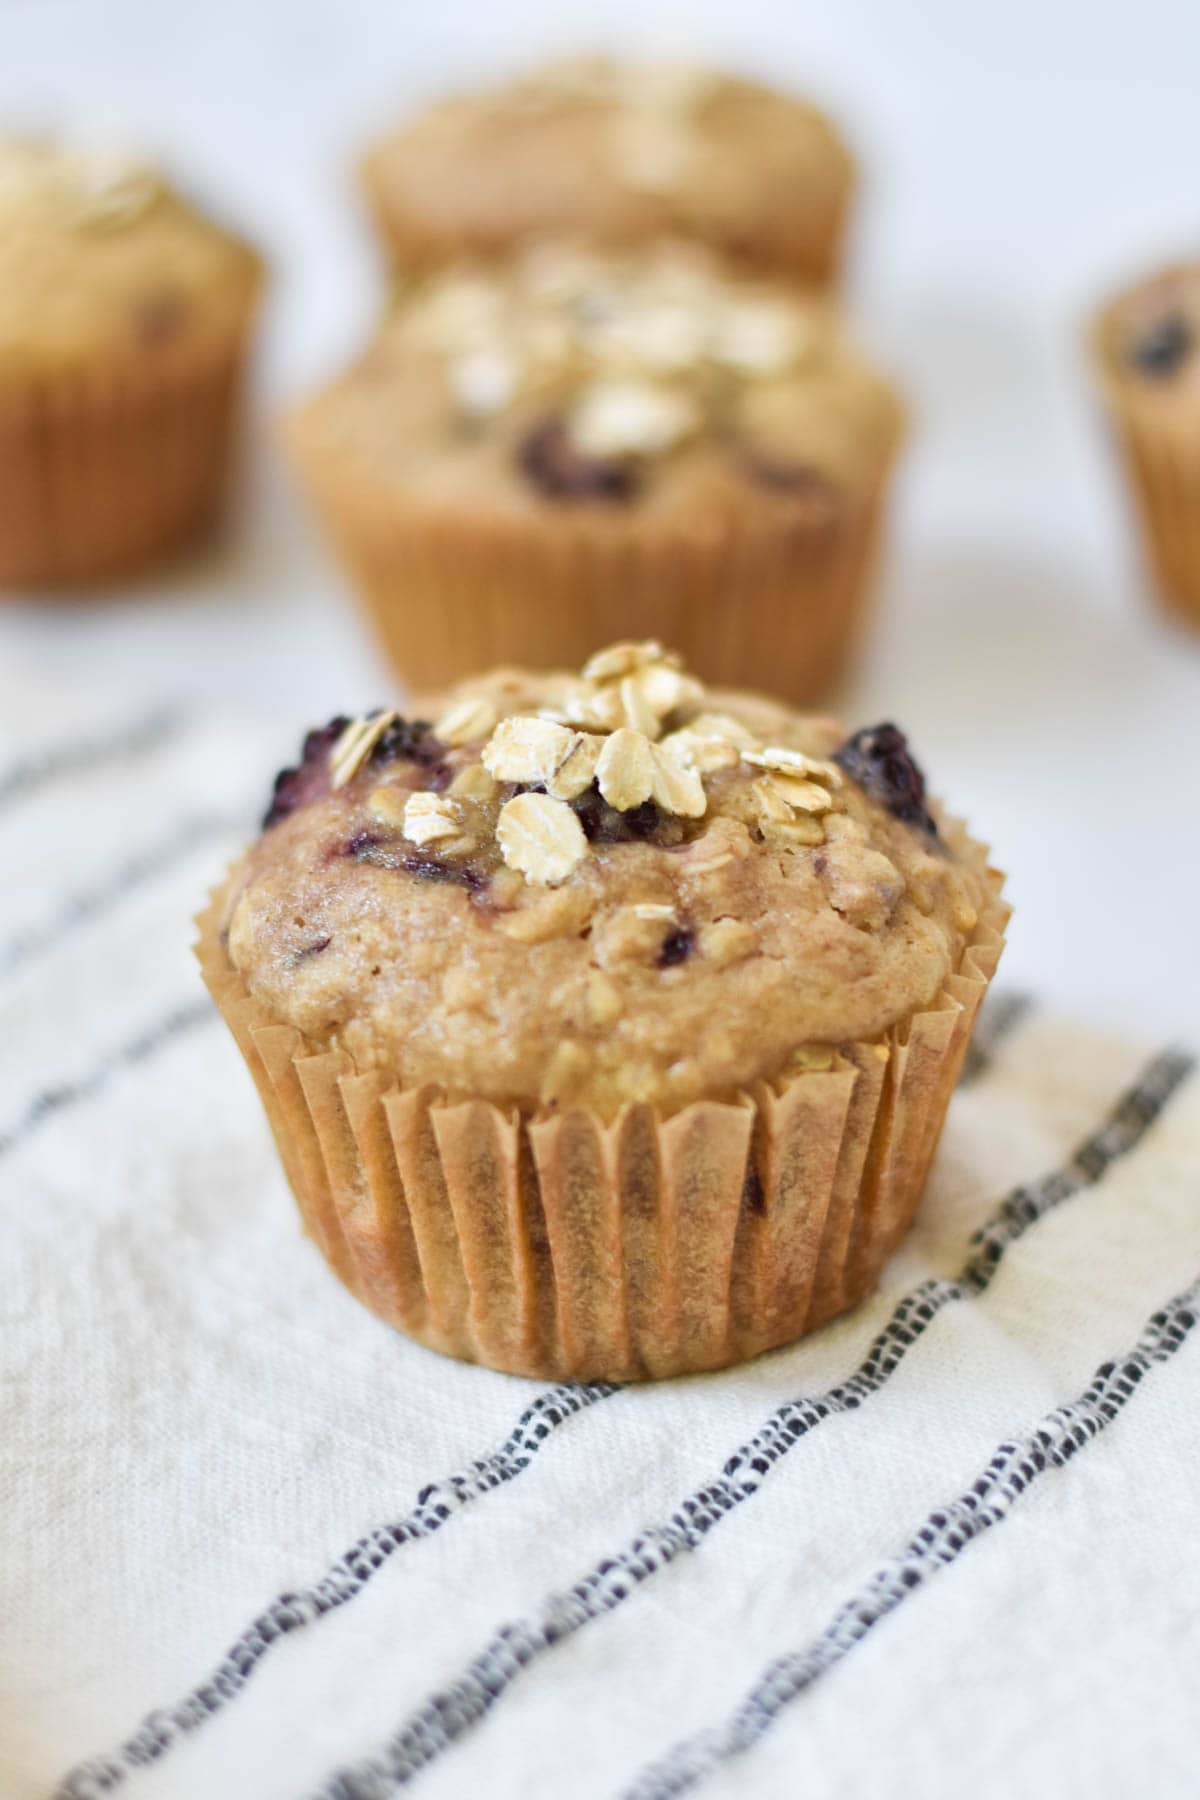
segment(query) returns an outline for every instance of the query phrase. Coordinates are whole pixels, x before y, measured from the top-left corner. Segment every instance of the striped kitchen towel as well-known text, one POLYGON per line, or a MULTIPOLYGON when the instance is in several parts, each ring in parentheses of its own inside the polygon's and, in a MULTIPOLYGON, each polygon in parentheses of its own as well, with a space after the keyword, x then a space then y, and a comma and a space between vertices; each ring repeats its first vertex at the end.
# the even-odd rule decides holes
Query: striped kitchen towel
POLYGON ((263 776, 286 749, 260 728, 135 706, 65 705, 29 680, 5 693, 0 791, 0 1576, 0 1796, 155 1800, 378 1800, 413 1789, 432 1800, 675 1796, 1109 1797, 1194 1795, 1200 1785, 1200 1087, 1187 1054, 1098 1040, 1001 991, 986 1012, 919 1223, 872 1302, 812 1339, 741 1369, 659 1386, 543 1386, 444 1361, 390 1332, 343 1293, 301 1233, 246 1072, 203 993, 188 950, 190 916, 262 802, 263 776))

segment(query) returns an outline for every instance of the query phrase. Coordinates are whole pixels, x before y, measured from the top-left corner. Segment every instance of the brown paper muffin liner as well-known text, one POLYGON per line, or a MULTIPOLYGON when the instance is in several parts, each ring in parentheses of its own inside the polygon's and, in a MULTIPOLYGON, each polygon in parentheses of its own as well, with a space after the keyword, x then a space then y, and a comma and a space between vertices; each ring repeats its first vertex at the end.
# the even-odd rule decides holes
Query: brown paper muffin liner
POLYGON ((581 666, 598 642, 653 638, 672 646, 700 678, 725 686, 765 689, 802 704, 824 697, 844 672, 864 632, 885 511, 889 466, 882 467, 872 484, 833 510, 798 511, 792 519, 698 521, 686 529, 547 505, 528 518, 394 501, 342 477, 321 457, 307 453, 302 432, 292 439, 307 485, 388 656, 411 690, 437 689, 478 668, 504 663, 536 668, 581 666))
POLYGON ((212 520, 221 497, 245 360, 247 329, 235 339, 156 350, 137 360, 112 361, 107 367, 0 378, 0 587, 50 586, 130 574, 186 542, 212 520))
POLYGON ((307 1229, 342 1282, 373 1312, 433 1349, 511 1373, 550 1379, 640 1379, 720 1368, 792 1340, 864 1299, 915 1213, 978 1010, 1001 953, 1008 910, 1001 897, 1003 877, 992 871, 992 899, 938 998, 876 1042, 839 1045, 827 1066, 757 1084, 728 1101, 701 1101, 665 1118, 649 1104, 630 1105, 609 1122, 584 1109, 521 1111, 423 1086, 404 1088, 387 1071, 359 1070, 343 1051, 317 1052, 253 998, 229 960, 220 932, 221 888, 198 919, 197 954, 205 981, 250 1067, 307 1229))
POLYGON ((1187 394, 1116 370, 1105 344, 1105 313, 1094 332, 1094 348, 1099 360, 1101 386, 1118 450, 1133 495, 1144 555, 1158 596, 1168 614, 1200 630, 1200 414, 1194 390, 1187 394))

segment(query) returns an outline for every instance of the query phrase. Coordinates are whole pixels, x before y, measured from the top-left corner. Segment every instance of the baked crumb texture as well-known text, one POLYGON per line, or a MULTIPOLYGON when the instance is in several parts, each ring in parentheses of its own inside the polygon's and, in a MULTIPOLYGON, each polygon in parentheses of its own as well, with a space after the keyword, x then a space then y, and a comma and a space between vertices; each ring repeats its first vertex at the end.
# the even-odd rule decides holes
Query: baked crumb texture
POLYGON ((1133 495, 1147 568, 1163 604, 1176 620, 1200 630, 1200 264, 1174 266, 1137 283, 1105 307, 1093 325, 1093 348, 1113 431, 1133 495))
POLYGON ((751 695, 709 691, 655 642, 603 650, 576 676, 505 671, 460 685, 415 722, 388 711, 336 720, 307 738, 301 762, 278 777, 261 838, 234 870, 200 923, 203 971, 254 1072, 307 1224, 342 1279, 374 1310, 436 1348, 525 1374, 626 1378, 718 1366, 792 1338, 868 1292, 915 1208, 979 1001, 999 955, 1006 912, 984 850, 932 805, 903 734, 890 723, 846 735, 833 723, 751 695))
POLYGON ((298 467, 397 665, 413 685, 435 685, 502 657, 540 667, 578 663, 603 631, 677 643, 697 670, 741 686, 761 682, 808 699, 832 682, 858 639, 888 480, 903 434, 903 408, 887 382, 852 345, 828 304, 784 282, 732 271, 699 247, 672 241, 610 254, 559 241, 519 252, 503 264, 463 264, 402 283, 389 316, 361 359, 295 413, 290 436, 298 467))
POLYGON ((139 569, 195 534, 210 520, 222 495, 244 359, 261 285, 261 266, 254 251, 201 216, 152 169, 126 159, 44 140, 0 138, 0 586, 48 585, 112 577, 139 569))
POLYGON ((361 166, 364 191, 384 244, 403 268, 441 264, 460 254, 496 255, 529 238, 575 230, 598 244, 625 245, 676 234, 705 242, 726 256, 820 286, 836 279, 856 177, 852 156, 831 121, 811 104, 762 85, 682 62, 629 62, 607 56, 583 56, 532 70, 505 86, 451 98, 422 112, 372 149, 361 166))

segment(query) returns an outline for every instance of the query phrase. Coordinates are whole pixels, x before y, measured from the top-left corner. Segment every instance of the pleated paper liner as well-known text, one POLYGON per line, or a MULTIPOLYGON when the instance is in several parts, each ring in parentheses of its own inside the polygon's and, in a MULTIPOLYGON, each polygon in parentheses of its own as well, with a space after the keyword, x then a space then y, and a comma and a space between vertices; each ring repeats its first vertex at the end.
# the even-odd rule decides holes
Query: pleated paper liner
POLYGON ((249 322, 237 337, 156 349, 142 357, 50 375, 0 377, 0 588, 68 584, 134 573, 196 536, 216 513, 223 491, 245 360, 249 322))
POLYGON ((431 1348, 512 1373, 546 1379, 640 1379, 719 1368, 785 1343, 851 1307, 874 1289, 883 1263, 912 1222, 979 1006, 997 964, 1008 914, 999 873, 990 872, 992 898, 938 999, 874 1043, 852 1043, 808 1057, 813 1066, 722 1101, 700 1102, 664 1118, 651 1105, 629 1105, 611 1122, 582 1109, 530 1111, 403 1086, 383 1070, 359 1071, 346 1052, 318 1052, 253 998, 227 956, 220 930, 222 887, 199 918, 197 953, 204 979, 250 1067, 306 1226, 340 1280, 373 1312, 431 1348))
POLYGON ((766 689, 801 704, 827 696, 851 660, 864 631, 883 524, 891 457, 886 458, 871 484, 833 509, 765 520, 697 520, 685 527, 617 515, 614 509, 547 502, 526 518, 399 499, 342 475, 305 437, 302 424, 291 439, 304 480, 388 656, 410 689, 437 689, 482 667, 505 663, 537 668, 580 666, 598 642, 653 637, 672 646, 699 677, 727 687, 766 689))
POLYGON ((1098 361, 1102 390, 1126 477, 1132 492, 1144 555, 1158 596, 1168 615, 1200 630, 1200 397, 1194 384, 1158 383, 1132 372, 1125 374, 1114 367, 1106 328, 1112 309, 1105 309, 1093 329, 1093 349, 1098 361))

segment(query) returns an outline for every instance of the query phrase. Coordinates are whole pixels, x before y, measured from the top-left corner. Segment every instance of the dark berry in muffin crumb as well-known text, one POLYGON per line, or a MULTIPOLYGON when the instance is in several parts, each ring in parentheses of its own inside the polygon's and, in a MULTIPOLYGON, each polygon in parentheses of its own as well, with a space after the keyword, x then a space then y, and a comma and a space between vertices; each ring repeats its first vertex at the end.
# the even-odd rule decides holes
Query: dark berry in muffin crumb
POLYGON ((470 894, 481 894, 488 885, 488 877, 482 870, 468 862, 444 862, 429 853, 418 851, 384 834, 368 830, 363 830, 338 844, 328 854, 332 857, 341 856, 376 867, 405 873, 426 881, 449 883, 463 887, 470 894))
POLYGON ((1188 358, 1195 346, 1195 333, 1188 319, 1182 313, 1175 311, 1166 314, 1136 331, 1129 341, 1127 352, 1128 361, 1141 373, 1160 380, 1173 376, 1188 358))
MULTIPOLYGON (((266 831, 293 812, 327 793, 330 788, 330 759, 339 740, 352 721, 346 715, 338 715, 325 726, 309 732, 303 742, 301 764, 281 770, 275 779, 271 802, 261 826, 266 831)), ((426 785, 433 789, 446 784, 451 774, 444 764, 445 746, 436 738, 428 721, 409 721, 397 716, 385 728, 367 760, 369 767, 400 759, 410 760, 428 771, 426 785)), ((365 717, 378 716, 379 708, 365 717)))
POLYGON ((694 932, 688 927, 679 927, 667 934, 660 947, 657 959, 657 967, 664 968, 675 966, 685 961, 691 953, 694 943, 694 932))
POLYGON ((606 502, 626 502, 634 498, 637 488, 637 476, 632 466, 620 460, 588 457, 575 446, 565 424, 560 418, 552 417, 534 427, 523 439, 518 450, 518 460, 522 473, 547 498, 557 500, 590 500, 606 502))
POLYGON ((467 862, 443 862, 432 856, 421 854, 405 855, 397 865, 403 871, 420 879, 451 884, 463 887, 470 895, 480 895, 488 886, 489 878, 482 870, 467 862))
POLYGON ((833 753, 833 759, 868 795, 898 820, 917 827, 936 840, 939 831, 925 804, 926 787, 924 775, 911 754, 905 734, 894 724, 886 722, 857 732, 833 753))
POLYGON ((594 782, 570 802, 590 843, 607 844, 635 841, 649 842, 660 846, 671 847, 683 841, 686 831, 681 819, 665 812, 651 799, 624 811, 617 810, 605 800, 594 782))
POLYGON ((433 734, 432 726, 428 721, 418 720, 410 721, 398 716, 388 726, 373 749, 369 761, 373 764, 381 764, 400 759, 406 759, 424 766, 430 766, 440 761, 445 748, 433 734))
POLYGON ((338 715, 322 728, 311 730, 303 741, 301 761, 299 765, 282 769, 275 778, 271 802, 262 822, 262 829, 267 830, 295 811, 328 791, 329 783, 329 755, 350 721, 344 715, 338 715))
POLYGON ((380 848, 385 840, 381 833, 365 829, 359 831, 346 840, 339 842, 326 852, 327 861, 342 856, 359 861, 369 859, 370 853, 380 848))

